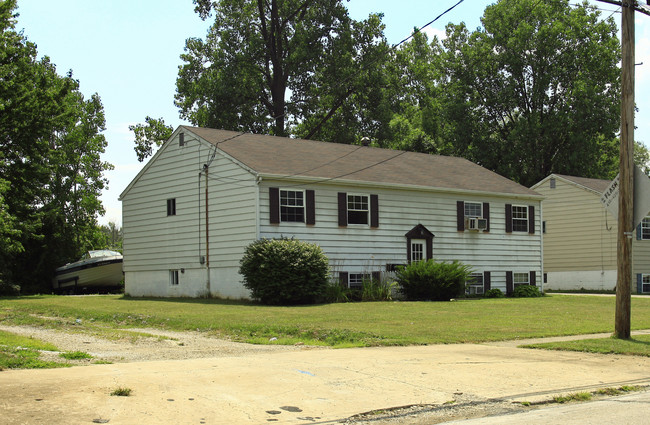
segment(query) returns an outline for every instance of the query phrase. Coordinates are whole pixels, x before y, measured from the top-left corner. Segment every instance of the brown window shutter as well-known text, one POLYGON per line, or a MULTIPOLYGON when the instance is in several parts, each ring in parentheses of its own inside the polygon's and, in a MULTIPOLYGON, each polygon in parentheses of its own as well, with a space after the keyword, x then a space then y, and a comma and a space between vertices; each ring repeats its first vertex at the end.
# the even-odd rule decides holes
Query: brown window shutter
POLYGON ((269 187, 269 208, 270 210, 269 215, 271 224, 279 224, 280 222, 279 188, 275 187, 269 187))
POLYGON ((457 231, 464 231, 464 202, 462 201, 457 201, 457 231))
POLYGON ((507 296, 512 294, 514 289, 513 278, 513 272, 511 271, 506 271, 506 292, 507 296))
POLYGON ((338 226, 347 226, 347 193, 338 192, 338 226))
POLYGON ((433 258, 432 251, 433 251, 432 246, 433 248, 433 239, 431 238, 427 238, 426 241, 426 251, 427 249, 426 255, 426 259, 429 260, 433 258))
POLYGON ((484 291, 486 292, 491 289, 491 272, 487 271, 484 271, 483 276, 484 287, 484 291))
POLYGON ((529 233, 534 235, 535 231, 535 207, 533 206, 529 206, 528 208, 528 212, 529 218, 528 216, 529 229, 529 233))
POLYGON ((376 195, 370 195, 370 227, 376 228, 379 227, 378 195, 374 194, 376 195))
POLYGON ((374 271, 371 273, 372 277, 372 281, 376 283, 382 282, 381 281, 381 272, 379 271, 374 271))
POLYGON ((512 205, 510 204, 506 204, 505 207, 506 227, 505 225, 506 233, 512 233, 512 205))
POLYGON ((348 286, 348 272, 339 272, 339 282, 342 287, 347 288, 348 286))
POLYGON ((486 219, 487 223, 487 226, 484 232, 489 232, 490 226, 490 216, 489 203, 485 202, 484 204, 483 202, 483 218, 486 219))
POLYGON ((530 271, 529 276, 530 276, 529 281, 529 285, 534 286, 536 286, 536 271, 530 271))
POLYGON ((315 190, 306 190, 306 225, 315 225, 315 190))

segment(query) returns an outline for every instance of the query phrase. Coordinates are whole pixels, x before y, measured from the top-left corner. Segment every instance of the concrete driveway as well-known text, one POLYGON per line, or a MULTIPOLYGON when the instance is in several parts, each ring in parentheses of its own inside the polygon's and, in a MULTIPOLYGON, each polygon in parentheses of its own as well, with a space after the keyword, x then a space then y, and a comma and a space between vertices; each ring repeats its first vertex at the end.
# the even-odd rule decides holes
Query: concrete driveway
POLYGON ((305 349, 300 351, 233 357, 84 366, 66 369, 1 371, 0 376, 0 424, 89 424, 93 423, 126 424, 259 424, 263 423, 316 424, 336 423, 361 412, 415 404, 440 404, 453 400, 456 394, 484 399, 495 398, 533 402, 550 398, 554 395, 628 384, 650 384, 650 358, 523 349, 503 344, 468 344, 328 350, 305 349), (119 387, 129 388, 133 391, 130 397, 110 396, 111 391, 119 387))

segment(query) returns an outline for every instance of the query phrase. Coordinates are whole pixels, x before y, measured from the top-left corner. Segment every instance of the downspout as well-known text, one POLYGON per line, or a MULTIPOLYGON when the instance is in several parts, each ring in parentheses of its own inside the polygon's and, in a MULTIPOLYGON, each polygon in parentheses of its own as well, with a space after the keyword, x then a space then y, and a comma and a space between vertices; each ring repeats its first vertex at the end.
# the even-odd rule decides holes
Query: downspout
POLYGON ((210 269, 209 248, 209 219, 208 215, 209 211, 208 183, 208 166, 206 165, 204 166, 205 174, 205 228, 206 250, 206 266, 207 276, 206 285, 207 295, 209 296, 211 293, 210 269))
POLYGON ((540 258, 540 262, 542 266, 542 288, 541 292, 544 293, 544 246, 544 201, 539 201, 539 224, 540 230, 539 228, 540 258))
POLYGON ((257 174, 255 178, 256 188, 256 199, 255 230, 255 240, 260 240, 260 184, 262 181, 262 177, 257 174))

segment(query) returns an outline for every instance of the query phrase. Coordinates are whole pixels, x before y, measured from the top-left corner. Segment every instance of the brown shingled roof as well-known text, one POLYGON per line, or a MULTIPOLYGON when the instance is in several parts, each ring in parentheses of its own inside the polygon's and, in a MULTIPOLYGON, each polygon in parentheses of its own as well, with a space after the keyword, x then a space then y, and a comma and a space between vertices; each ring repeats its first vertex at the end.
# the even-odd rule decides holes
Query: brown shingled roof
POLYGON ((590 178, 579 177, 559 174, 555 174, 555 176, 566 179, 572 182, 585 187, 601 194, 606 190, 611 183, 611 180, 606 180, 590 178))
POLYGON ((530 196, 542 196, 534 191, 469 161, 463 158, 442 156, 394 150, 280 137, 185 126, 184 128, 210 143, 217 145, 219 149, 260 174, 274 176, 295 176, 388 184, 395 184, 455 190, 462 190, 530 196))

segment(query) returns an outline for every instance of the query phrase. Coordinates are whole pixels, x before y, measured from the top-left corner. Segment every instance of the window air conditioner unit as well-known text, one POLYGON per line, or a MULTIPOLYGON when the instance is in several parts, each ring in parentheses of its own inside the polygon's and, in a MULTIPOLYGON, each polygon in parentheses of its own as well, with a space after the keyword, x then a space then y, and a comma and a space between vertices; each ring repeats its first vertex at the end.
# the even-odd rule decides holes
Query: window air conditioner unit
POLYGON ((475 217, 471 217, 466 219, 466 228, 469 230, 477 231, 482 230, 486 230, 487 228, 487 219, 475 217))

